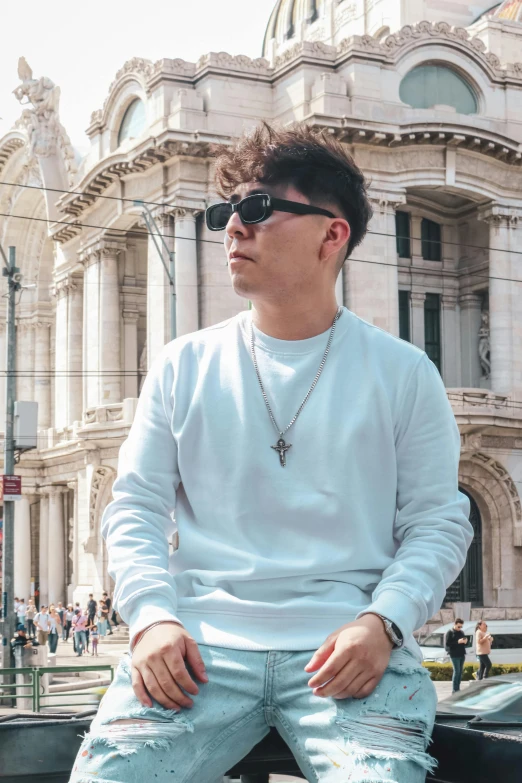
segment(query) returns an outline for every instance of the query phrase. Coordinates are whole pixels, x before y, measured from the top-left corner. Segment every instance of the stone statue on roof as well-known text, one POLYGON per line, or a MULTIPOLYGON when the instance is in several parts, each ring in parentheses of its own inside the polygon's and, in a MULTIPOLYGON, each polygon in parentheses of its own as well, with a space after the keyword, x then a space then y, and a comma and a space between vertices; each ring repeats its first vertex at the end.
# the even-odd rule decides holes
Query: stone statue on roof
POLYGON ((60 88, 48 77, 34 78, 32 70, 24 57, 20 57, 18 63, 18 73, 21 83, 13 92, 18 101, 25 107, 17 124, 26 130, 29 141, 29 152, 31 156, 47 158, 60 151, 69 179, 76 171, 74 151, 66 132, 60 122, 59 117, 60 88))

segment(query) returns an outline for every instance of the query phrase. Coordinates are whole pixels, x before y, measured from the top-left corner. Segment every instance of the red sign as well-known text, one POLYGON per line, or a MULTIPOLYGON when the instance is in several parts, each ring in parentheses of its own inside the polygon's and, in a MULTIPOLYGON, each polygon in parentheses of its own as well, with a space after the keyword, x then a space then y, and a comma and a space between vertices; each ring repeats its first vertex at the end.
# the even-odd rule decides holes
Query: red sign
POLYGON ((2 475, 2 492, 4 500, 19 500, 22 496, 22 477, 14 475, 2 475))

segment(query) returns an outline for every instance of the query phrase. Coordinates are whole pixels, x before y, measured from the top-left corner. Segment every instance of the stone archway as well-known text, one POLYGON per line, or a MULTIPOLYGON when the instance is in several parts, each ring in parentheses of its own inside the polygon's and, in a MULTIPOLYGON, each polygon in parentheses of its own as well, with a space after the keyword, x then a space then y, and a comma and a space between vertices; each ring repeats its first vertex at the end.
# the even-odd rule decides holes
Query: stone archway
POLYGON ((516 486, 506 469, 494 458, 481 452, 463 452, 459 470, 459 484, 474 500, 480 514, 482 525, 482 533, 484 602, 484 606, 513 606, 517 604, 515 577, 515 547, 521 545, 522 509, 516 486))

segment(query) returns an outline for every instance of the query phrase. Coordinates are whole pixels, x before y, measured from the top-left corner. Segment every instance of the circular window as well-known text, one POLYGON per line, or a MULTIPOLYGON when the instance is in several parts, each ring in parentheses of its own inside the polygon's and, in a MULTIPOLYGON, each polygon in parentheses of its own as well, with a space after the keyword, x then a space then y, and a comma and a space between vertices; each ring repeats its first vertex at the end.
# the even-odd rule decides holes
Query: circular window
POLYGON ((451 68, 440 65, 423 65, 415 68, 406 75, 400 84, 400 97, 403 102, 414 108, 428 109, 438 105, 445 105, 453 107, 458 112, 464 114, 476 114, 478 109, 477 99, 472 89, 466 81, 451 68))
POLYGON ((143 131, 146 125, 146 121, 145 106, 142 100, 136 98, 128 107, 125 112, 118 134, 118 147, 125 139, 133 139, 139 137, 143 131))

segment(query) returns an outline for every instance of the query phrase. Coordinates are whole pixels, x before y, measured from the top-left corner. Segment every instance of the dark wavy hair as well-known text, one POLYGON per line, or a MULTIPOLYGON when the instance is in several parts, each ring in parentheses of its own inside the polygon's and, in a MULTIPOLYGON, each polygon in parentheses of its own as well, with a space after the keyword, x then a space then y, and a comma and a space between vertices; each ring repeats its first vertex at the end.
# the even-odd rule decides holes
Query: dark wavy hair
POLYGON ((252 131, 242 136, 231 146, 217 145, 213 149, 216 156, 215 169, 216 190, 219 196, 227 200, 240 184, 256 181, 271 186, 291 185, 317 206, 335 205, 350 225, 351 233, 348 243, 346 258, 350 256, 355 247, 363 240, 373 213, 367 194, 367 182, 363 174, 341 142, 325 131, 316 129, 304 123, 297 123, 288 127, 278 127, 264 122, 252 131))

